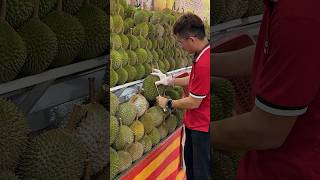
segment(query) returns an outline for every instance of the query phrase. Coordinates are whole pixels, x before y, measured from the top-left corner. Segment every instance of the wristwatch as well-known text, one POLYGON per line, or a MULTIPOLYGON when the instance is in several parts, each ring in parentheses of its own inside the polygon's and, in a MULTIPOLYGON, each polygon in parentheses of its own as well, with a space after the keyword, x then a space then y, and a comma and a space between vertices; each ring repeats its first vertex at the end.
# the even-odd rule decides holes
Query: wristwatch
POLYGON ((172 109, 173 111, 172 103, 172 99, 168 99, 166 103, 166 109, 171 111, 172 109))

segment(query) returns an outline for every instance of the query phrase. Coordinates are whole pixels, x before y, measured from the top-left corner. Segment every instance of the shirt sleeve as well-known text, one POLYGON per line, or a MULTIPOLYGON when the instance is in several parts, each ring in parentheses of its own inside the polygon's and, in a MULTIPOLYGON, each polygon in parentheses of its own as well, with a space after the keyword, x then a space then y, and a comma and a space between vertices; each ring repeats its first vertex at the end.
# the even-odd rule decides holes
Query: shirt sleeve
POLYGON ((320 50, 319 46, 320 38, 320 24, 309 19, 303 18, 280 18, 272 25, 268 54, 261 71, 258 72, 258 84, 255 102, 257 107, 272 114, 284 116, 298 116, 303 114, 307 111, 308 107, 319 93, 320 83, 320 50))
POLYGON ((200 65, 195 67, 194 77, 189 77, 194 79, 192 79, 192 86, 191 86, 189 91, 189 95, 194 98, 200 98, 202 99, 209 95, 210 89, 210 66, 209 66, 200 65))

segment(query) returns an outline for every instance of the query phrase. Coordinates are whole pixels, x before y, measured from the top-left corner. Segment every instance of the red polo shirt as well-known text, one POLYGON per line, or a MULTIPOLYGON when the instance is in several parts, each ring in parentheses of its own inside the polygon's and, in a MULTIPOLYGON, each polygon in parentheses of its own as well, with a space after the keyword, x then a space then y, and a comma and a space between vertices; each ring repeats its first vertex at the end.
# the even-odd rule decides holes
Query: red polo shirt
POLYGON ((191 70, 188 88, 190 97, 203 99, 199 107, 195 109, 188 109, 185 114, 184 121, 185 126, 190 129, 200 131, 207 132, 209 131, 210 117, 210 45, 208 44, 196 57, 192 66, 192 70, 191 70))
POLYGON ((292 0, 279 0, 275 4, 265 0, 265 12, 260 30, 253 67, 253 96, 256 106, 265 111, 276 115, 285 116, 299 116, 296 122, 284 143, 280 148, 267 150, 249 151, 245 156, 240 163, 237 176, 237 180, 320 180, 320 16, 319 12, 320 0, 308 0, 304 1, 292 0))

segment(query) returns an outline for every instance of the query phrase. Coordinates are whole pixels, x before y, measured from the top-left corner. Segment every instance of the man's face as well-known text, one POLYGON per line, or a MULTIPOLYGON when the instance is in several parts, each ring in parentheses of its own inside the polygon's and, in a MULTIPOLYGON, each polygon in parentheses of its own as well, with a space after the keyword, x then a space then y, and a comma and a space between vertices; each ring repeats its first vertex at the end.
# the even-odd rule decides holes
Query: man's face
POLYGON ((195 41, 194 37, 183 37, 179 35, 175 36, 177 37, 177 41, 180 46, 186 51, 189 53, 193 53, 195 52, 194 47, 194 41, 195 41))

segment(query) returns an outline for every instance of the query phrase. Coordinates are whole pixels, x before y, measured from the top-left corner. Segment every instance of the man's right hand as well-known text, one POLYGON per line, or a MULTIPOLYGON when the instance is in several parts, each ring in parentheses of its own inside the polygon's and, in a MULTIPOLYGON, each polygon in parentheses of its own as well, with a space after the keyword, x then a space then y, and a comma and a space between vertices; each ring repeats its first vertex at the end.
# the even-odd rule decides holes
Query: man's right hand
POLYGON ((172 76, 168 76, 160 71, 159 69, 153 69, 152 73, 151 74, 159 77, 160 79, 160 80, 155 82, 155 85, 160 85, 160 84, 164 85, 169 86, 173 85, 174 78, 172 76))

